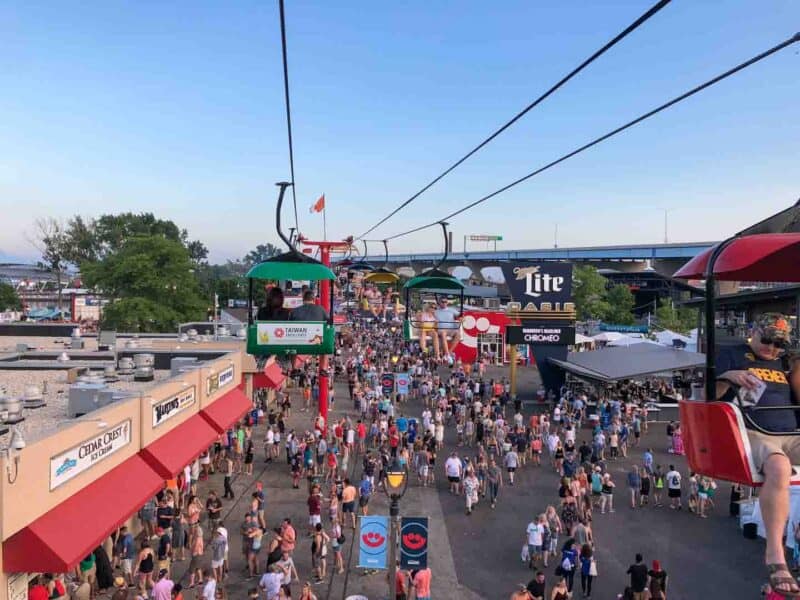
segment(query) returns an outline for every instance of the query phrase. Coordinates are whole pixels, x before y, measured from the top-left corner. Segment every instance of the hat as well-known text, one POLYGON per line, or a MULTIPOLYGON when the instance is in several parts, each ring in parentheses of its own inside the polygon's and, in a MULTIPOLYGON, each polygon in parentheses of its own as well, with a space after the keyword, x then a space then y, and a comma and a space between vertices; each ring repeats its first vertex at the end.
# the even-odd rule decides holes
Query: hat
POLYGON ((756 320, 756 325, 765 335, 776 339, 789 340, 791 329, 789 322, 783 314, 775 312, 765 312, 758 316, 756 320))
POLYGON ((168 574, 168 570, 166 569, 160 569, 159 572, 159 577, 164 577, 168 574))
POLYGON ((164 533, 164 528, 162 527, 157 527, 156 529, 156 533, 160 535, 164 533))
POLYGON ((117 587, 122 588, 127 586, 126 582, 124 578, 120 576, 119 576, 114 579, 114 586, 117 587))

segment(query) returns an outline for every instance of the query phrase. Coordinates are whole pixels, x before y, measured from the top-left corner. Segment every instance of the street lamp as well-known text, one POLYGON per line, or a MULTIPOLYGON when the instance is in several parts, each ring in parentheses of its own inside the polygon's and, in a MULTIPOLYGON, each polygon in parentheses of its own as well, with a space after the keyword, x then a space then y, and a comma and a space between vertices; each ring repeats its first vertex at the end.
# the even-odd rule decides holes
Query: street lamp
POLYGON ((407 466, 401 466, 396 460, 385 470, 384 483, 384 490, 391 502, 390 507, 390 534, 389 557, 389 598, 394 598, 395 594, 397 571, 397 547, 399 527, 399 501, 404 495, 407 489, 408 479, 408 471, 407 466))

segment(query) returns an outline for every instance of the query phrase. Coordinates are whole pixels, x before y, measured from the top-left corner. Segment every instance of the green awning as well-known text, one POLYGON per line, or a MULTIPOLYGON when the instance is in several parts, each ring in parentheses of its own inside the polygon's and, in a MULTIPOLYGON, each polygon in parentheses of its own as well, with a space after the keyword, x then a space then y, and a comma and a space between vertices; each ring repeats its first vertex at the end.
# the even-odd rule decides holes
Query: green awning
POLYGON ((297 253, 286 253, 253 266, 247 273, 246 278, 270 280, 309 280, 313 281, 326 280, 334 280, 336 276, 331 269, 317 261, 297 253))
POLYGON ((435 269, 431 269, 418 276, 411 279, 402 288, 407 289, 428 290, 432 289, 443 290, 463 290, 465 287, 463 283, 454 277, 442 271, 435 269))

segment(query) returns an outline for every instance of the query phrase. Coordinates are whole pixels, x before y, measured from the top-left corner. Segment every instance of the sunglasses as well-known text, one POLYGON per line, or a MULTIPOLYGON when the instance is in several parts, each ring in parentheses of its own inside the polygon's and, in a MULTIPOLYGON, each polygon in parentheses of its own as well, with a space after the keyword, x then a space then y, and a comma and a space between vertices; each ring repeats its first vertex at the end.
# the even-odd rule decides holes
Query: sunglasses
POLYGON ((788 341, 784 339, 780 339, 762 335, 760 339, 760 343, 764 345, 772 345, 777 348, 781 349, 785 349, 789 347, 788 341))

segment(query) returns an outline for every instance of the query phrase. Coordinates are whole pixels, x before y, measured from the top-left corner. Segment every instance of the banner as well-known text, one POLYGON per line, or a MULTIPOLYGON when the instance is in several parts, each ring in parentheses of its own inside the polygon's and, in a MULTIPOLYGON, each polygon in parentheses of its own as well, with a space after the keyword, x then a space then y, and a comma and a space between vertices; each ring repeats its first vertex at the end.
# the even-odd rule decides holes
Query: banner
POLYGON ((575 327, 556 324, 539 323, 531 324, 523 322, 523 326, 506 326, 506 343, 511 344, 573 345, 575 342, 575 327))
POLYGON ((359 552, 358 567, 370 569, 385 569, 387 565, 387 554, 389 535, 389 521, 387 516, 360 516, 359 552))
POLYGON ((395 379, 397 386, 397 393, 405 395, 409 394, 410 379, 410 375, 407 373, 399 373, 395 375, 395 379))
POLYGON ((171 418, 179 414, 184 410, 194 405, 196 400, 195 393, 195 387, 191 386, 189 389, 182 391, 167 399, 152 403, 152 425, 154 428, 171 418))
POLYGON ((285 345, 297 345, 318 344, 322 343, 323 335, 324 331, 322 323, 307 323, 297 322, 275 323, 262 323, 257 323, 257 341, 258 345, 268 345, 272 344, 285 345))
POLYGON ((421 569, 427 567, 428 540, 428 517, 403 517, 401 521, 401 543, 400 564, 402 569, 421 569))
POLYGON ((572 301, 572 264, 560 262, 537 262, 521 261, 517 263, 501 264, 502 272, 509 289, 512 300, 521 303, 524 307, 532 302, 538 310, 555 310, 555 305, 559 304, 563 308, 564 304, 572 301), (542 307, 542 304, 548 305, 552 308, 542 307))
POLYGON ((395 377, 393 373, 385 373, 381 375, 381 383, 382 391, 384 396, 391 396, 394 390, 395 377))
POLYGON ((601 323, 598 329, 602 332, 638 333, 648 333, 649 329, 647 325, 622 325, 601 323))

